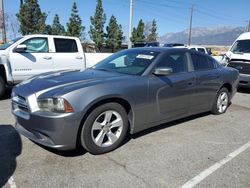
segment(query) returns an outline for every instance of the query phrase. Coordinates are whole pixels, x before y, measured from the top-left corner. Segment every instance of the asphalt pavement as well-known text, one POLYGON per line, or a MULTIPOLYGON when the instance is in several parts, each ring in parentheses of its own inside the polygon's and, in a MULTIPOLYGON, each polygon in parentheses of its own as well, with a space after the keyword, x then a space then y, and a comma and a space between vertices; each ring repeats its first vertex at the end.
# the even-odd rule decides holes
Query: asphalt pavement
POLYGON ((234 98, 232 104, 225 114, 217 116, 205 113, 162 125, 156 127, 131 136, 127 139, 126 143, 116 150, 107 154, 95 156, 81 150, 62 152, 42 147, 19 135, 13 127, 15 121, 10 111, 10 101, 8 95, 5 100, 0 101, 0 187, 22 187, 26 188, 31 187, 99 187, 106 188, 151 187, 173 188, 182 186, 193 187, 212 187, 225 188, 229 187, 246 188, 250 188, 250 94, 250 90, 241 90, 234 98))

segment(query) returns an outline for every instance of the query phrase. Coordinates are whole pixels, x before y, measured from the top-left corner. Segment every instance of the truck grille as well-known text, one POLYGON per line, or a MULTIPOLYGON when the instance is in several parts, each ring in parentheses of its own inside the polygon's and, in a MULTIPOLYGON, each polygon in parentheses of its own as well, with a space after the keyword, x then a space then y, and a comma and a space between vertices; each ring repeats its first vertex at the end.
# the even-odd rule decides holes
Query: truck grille
POLYGON ((29 106, 26 99, 23 97, 14 93, 12 93, 12 99, 11 97, 12 105, 12 112, 16 115, 25 119, 29 119, 29 106))
POLYGON ((240 74, 250 74, 250 63, 242 62, 232 62, 232 61, 226 66, 234 68, 238 70, 240 74))

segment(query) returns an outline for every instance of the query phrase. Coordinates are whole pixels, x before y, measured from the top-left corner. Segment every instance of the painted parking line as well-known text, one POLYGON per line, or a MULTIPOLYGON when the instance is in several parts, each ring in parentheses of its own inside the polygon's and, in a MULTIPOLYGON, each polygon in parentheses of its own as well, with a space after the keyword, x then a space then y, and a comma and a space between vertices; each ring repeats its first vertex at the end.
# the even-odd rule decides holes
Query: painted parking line
POLYGON ((185 183, 185 184, 180 187, 181 188, 191 188, 198 184, 203 180, 214 172, 221 167, 234 158, 249 148, 250 148, 250 140, 249 142, 242 146, 225 157, 220 161, 211 166, 193 178, 185 183))
POLYGON ((11 176, 8 181, 8 183, 10 187, 11 188, 17 188, 16 184, 13 177, 11 176))

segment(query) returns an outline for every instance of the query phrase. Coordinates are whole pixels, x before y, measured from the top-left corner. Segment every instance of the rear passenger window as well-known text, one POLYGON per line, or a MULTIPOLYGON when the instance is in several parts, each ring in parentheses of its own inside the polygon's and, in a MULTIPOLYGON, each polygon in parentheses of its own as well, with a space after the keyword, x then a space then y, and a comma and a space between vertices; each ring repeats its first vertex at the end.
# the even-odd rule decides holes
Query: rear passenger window
POLYGON ((195 54, 192 53, 191 56, 194 68, 194 70, 207 70, 211 68, 207 58, 205 55, 195 54))
POLYGON ((54 38, 54 40, 56 51, 57 52, 71 53, 78 52, 77 47, 76 41, 72 39, 66 39, 54 38))

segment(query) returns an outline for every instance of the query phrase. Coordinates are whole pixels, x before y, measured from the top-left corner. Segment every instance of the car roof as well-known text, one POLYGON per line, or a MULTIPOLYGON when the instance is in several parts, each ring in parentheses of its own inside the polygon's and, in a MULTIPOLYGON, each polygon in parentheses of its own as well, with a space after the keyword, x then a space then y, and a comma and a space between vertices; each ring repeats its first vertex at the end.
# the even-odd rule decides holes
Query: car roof
POLYGON ((250 32, 246 32, 242 34, 235 40, 243 40, 250 39, 250 32))
POLYGON ((79 39, 76 37, 68 36, 54 35, 40 34, 31 34, 29 35, 24 35, 23 37, 27 38, 34 37, 51 37, 58 38, 73 39, 79 39))
POLYGON ((192 45, 188 46, 188 48, 206 48, 203 46, 195 45, 192 45))
POLYGON ((188 51, 188 49, 184 48, 180 48, 164 47, 140 47, 138 48, 132 48, 128 50, 132 50, 144 51, 148 51, 163 52, 173 52, 178 51, 176 52, 180 51, 178 52, 188 51))

